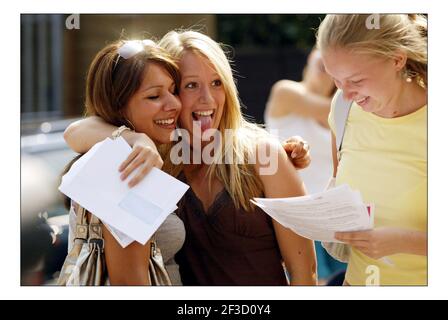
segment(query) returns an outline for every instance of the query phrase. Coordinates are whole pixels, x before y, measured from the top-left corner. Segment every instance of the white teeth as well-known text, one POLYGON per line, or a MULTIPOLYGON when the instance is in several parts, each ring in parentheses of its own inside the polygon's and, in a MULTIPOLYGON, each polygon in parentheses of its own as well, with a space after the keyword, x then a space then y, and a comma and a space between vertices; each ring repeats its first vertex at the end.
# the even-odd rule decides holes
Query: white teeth
POLYGON ((212 115, 214 111, 212 110, 208 110, 210 111, 198 111, 194 112, 195 115, 200 116, 210 116, 212 115))
POLYGON ((365 97, 361 99, 356 101, 358 104, 361 103, 362 103, 368 98, 366 97, 365 97))
POLYGON ((173 118, 169 119, 159 120, 155 120, 155 123, 159 125, 170 125, 174 123, 175 121, 175 119, 173 118))

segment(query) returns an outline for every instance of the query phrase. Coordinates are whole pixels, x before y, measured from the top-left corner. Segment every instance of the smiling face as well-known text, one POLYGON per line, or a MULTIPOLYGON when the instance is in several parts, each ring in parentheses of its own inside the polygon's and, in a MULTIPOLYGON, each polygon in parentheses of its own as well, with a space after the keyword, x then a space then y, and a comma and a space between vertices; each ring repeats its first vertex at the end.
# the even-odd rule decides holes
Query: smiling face
POLYGON ((176 93, 175 83, 167 70, 157 63, 151 63, 147 65, 140 87, 137 91, 129 100, 125 108, 125 113, 126 117, 132 124, 137 132, 141 132, 147 134, 156 143, 161 144, 170 142, 170 136, 172 132, 176 127, 176 123, 181 109, 180 101, 176 93))
POLYGON ((364 111, 378 113, 384 112, 393 102, 403 83, 403 80, 400 75, 400 71, 403 67, 406 61, 406 57, 400 54, 393 58, 379 58, 371 55, 359 54, 347 51, 346 49, 333 49, 324 51, 322 56, 326 71, 334 80, 337 87, 342 90, 346 99, 355 101, 364 111))
POLYGON ((219 125, 223 112, 226 97, 224 87, 220 77, 209 60, 200 54, 190 51, 186 51, 180 60, 179 65, 181 76, 181 81, 179 95, 182 102, 182 110, 179 118, 181 127, 187 130, 192 134, 194 121, 200 127, 202 132, 208 129, 217 129, 219 125))

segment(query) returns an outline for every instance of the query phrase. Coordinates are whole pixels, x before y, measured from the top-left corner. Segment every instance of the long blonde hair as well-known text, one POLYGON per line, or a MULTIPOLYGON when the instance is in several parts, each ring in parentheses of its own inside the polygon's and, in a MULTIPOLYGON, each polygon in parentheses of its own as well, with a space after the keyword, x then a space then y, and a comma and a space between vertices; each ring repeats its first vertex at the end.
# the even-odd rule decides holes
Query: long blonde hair
MULTIPOLYGON (((256 125, 245 120, 242 114, 238 93, 229 61, 222 47, 209 37, 196 31, 186 30, 182 31, 171 31, 160 40, 159 45, 167 50, 178 62, 186 51, 204 56, 212 63, 222 82, 225 92, 225 103, 222 117, 218 129, 223 134, 226 129, 232 129, 234 133, 231 138, 232 142, 225 141, 226 137, 222 134, 222 147, 219 155, 215 155, 214 160, 207 171, 210 185, 213 178, 217 178, 224 186, 230 195, 236 207, 250 212, 253 208, 250 199, 254 197, 259 197, 263 195, 263 185, 255 170, 254 165, 249 164, 249 159, 254 159, 254 155, 257 149, 257 141, 268 134, 256 125), (228 153, 232 153, 233 164, 225 164, 223 159, 229 159, 228 153), (225 149, 226 144, 233 147, 225 149)), ((165 170, 176 177, 182 170, 182 165, 174 166, 170 161, 169 157, 165 157, 165 170)))
POLYGON ((364 53, 388 57, 393 55, 397 50, 401 50, 407 54, 407 62, 404 68, 403 73, 408 76, 415 77, 420 85, 427 88, 427 20, 425 16, 414 14, 398 14, 396 15, 390 14, 379 15, 379 29, 373 28, 367 28, 366 22, 370 15, 327 15, 320 25, 317 35, 317 46, 320 50, 324 51, 329 48, 339 47, 348 49, 358 53, 364 53))

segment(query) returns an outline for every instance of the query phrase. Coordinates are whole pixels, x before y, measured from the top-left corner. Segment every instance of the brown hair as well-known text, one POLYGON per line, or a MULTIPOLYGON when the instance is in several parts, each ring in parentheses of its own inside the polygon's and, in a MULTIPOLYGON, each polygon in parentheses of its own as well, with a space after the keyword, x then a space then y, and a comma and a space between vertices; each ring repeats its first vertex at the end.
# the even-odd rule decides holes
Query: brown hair
MULTIPOLYGON (((180 74, 177 65, 168 53, 154 42, 150 43, 146 42, 143 50, 131 58, 125 59, 119 56, 118 50, 126 41, 120 40, 108 45, 98 52, 90 65, 87 77, 86 86, 86 115, 95 115, 101 117, 107 122, 116 126, 127 125, 131 125, 124 115, 123 110, 129 100, 139 88, 145 73, 146 68, 149 63, 156 63, 165 68, 175 82, 176 88, 176 92, 180 82, 180 74)), ((69 171, 71 167, 83 154, 80 154, 70 161, 63 170, 62 176, 69 171)), ((67 209, 70 209, 70 198, 64 196, 64 204, 67 209)))
MULTIPOLYGON (((83 156, 83 154, 79 154, 73 158, 64 168, 61 174, 60 179, 60 183, 62 182, 62 178, 71 168, 76 161, 80 159, 79 158, 83 156)), ((63 201, 64 207, 68 210, 70 210, 71 200, 69 197, 64 194, 62 194, 63 196, 63 201)))
POLYGON ((403 72, 408 75, 417 78, 418 83, 427 88, 427 20, 425 16, 414 14, 385 14, 379 15, 380 29, 367 29, 366 22, 370 15, 327 15, 321 24, 318 31, 317 38, 317 45, 319 49, 324 51, 329 48, 339 47, 349 49, 358 52, 383 56, 388 56, 393 55, 396 50, 403 50, 407 55, 407 62, 403 72))
POLYGON ((173 79, 177 89, 180 81, 180 76, 178 68, 176 64, 169 54, 162 48, 153 42, 149 45, 145 45, 143 50, 131 58, 125 59, 118 54, 118 50, 125 42, 123 39, 110 44, 100 50, 93 60, 89 68, 86 84, 86 115, 95 115, 101 117, 107 122, 116 126, 127 125, 131 125, 124 115, 124 109, 129 100, 139 88, 143 79, 147 65, 150 63, 156 63, 163 67, 170 75, 173 79))

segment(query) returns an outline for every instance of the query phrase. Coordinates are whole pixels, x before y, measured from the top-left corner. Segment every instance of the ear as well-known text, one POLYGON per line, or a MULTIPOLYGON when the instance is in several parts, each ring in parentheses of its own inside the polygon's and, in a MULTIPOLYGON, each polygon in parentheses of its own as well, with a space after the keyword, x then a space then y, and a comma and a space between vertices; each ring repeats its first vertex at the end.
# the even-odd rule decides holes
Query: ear
POLYGON ((392 58, 393 60, 394 66, 396 69, 396 71, 400 71, 405 67, 407 60, 407 55, 404 51, 398 50, 394 53, 394 54, 392 58))

